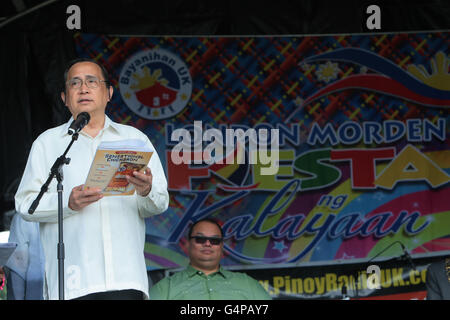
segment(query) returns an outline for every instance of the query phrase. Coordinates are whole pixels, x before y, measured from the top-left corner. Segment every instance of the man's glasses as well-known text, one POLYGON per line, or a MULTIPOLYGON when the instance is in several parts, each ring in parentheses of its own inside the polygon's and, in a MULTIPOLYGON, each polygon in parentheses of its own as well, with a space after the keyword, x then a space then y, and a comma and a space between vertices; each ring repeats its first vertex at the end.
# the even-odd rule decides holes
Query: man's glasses
POLYGON ((194 239, 197 244, 202 244, 206 243, 207 239, 209 241, 211 245, 220 245, 224 239, 216 237, 197 236, 191 236, 190 239, 194 239))
POLYGON ((84 82, 88 88, 95 89, 99 87, 101 81, 106 83, 108 81, 102 80, 97 79, 99 78, 93 77, 92 77, 85 78, 87 79, 83 81, 83 80, 79 78, 74 78, 68 81, 67 84, 70 90, 71 89, 80 89, 83 83, 84 82))

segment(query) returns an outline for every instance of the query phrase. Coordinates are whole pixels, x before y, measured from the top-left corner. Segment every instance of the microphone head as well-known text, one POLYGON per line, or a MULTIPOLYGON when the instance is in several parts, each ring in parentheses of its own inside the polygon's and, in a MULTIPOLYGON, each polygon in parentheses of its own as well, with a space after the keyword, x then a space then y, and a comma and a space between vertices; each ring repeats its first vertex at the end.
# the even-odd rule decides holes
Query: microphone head
POLYGON ((75 133, 77 133, 83 129, 83 127, 87 125, 90 119, 90 116, 88 112, 81 112, 74 121, 73 121, 68 130, 68 134, 71 135, 75 133))
POLYGON ((87 124, 89 122, 90 118, 90 116, 88 112, 81 112, 77 117, 77 121, 80 117, 80 120, 84 120, 86 123, 87 124))

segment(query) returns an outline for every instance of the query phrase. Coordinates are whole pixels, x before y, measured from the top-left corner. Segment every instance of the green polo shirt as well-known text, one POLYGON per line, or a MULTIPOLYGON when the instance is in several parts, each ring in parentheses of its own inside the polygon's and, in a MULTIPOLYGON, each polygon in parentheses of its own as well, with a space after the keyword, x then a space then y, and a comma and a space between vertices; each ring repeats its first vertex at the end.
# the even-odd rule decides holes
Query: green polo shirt
POLYGON ((219 271, 208 276, 189 265, 186 269, 161 280, 150 289, 150 299, 161 300, 271 300, 270 296, 259 282, 244 273, 228 271, 220 267, 219 271))

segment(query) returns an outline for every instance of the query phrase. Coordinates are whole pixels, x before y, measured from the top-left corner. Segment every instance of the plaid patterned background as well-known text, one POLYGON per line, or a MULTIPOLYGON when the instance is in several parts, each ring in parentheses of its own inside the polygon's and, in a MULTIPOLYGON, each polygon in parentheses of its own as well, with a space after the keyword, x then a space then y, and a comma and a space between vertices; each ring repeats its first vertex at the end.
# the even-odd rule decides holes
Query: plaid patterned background
MULTIPOLYGON (((173 124, 174 128, 180 128, 197 120, 216 128, 222 125, 240 124, 252 127, 262 123, 275 124, 299 124, 301 144, 285 146, 297 156, 306 151, 325 146, 312 146, 304 143, 314 122, 322 126, 331 123, 336 129, 346 121, 376 121, 381 123, 387 120, 427 119, 435 123, 439 117, 446 119, 447 137, 445 141, 433 141, 415 146, 424 151, 449 152, 449 122, 450 80, 448 51, 450 41, 448 32, 429 33, 416 33, 295 37, 120 37, 92 34, 75 34, 78 55, 96 59, 108 69, 114 87, 118 89, 122 67, 134 54, 150 49, 164 49, 179 57, 188 67, 194 86, 186 108, 173 117, 162 120, 151 120, 142 118, 130 110, 117 90, 107 111, 108 115, 115 121, 134 126, 147 134, 157 149, 164 166, 167 162, 165 151, 169 149, 166 145, 166 124, 173 124), (362 85, 326 92, 327 86, 344 82, 353 77, 365 76, 382 76, 390 80, 376 88, 362 85), (315 59, 324 54, 334 54, 337 50, 353 48, 373 54, 367 65, 356 59, 315 59), (425 86, 425 93, 415 98, 409 95, 389 94, 392 82, 406 88, 410 83, 401 80, 413 75, 418 87, 425 86), (439 105, 427 105, 417 100, 430 98, 434 93, 437 89, 440 95, 432 97, 439 105), (308 98, 324 89, 324 94, 309 102, 308 98)), ((170 208, 167 213, 148 220, 146 255, 149 268, 175 267, 186 263, 185 239, 181 238, 180 244, 166 243, 167 235, 171 233, 192 203, 192 196, 172 190, 170 208)), ((273 257, 283 250, 278 239, 249 237, 238 241, 230 239, 224 263, 229 265, 268 262, 260 259, 273 257), (241 254, 255 259, 240 258, 241 254)), ((212 214, 223 222, 244 213, 258 215, 274 194, 250 192, 231 206, 216 211, 212 214)), ((309 203, 303 207, 293 199, 286 212, 296 210, 312 216, 318 197, 334 192, 328 188, 301 197, 299 201, 309 203)), ((338 248, 343 240, 338 238, 339 245, 314 257, 314 251, 294 262, 337 259, 338 248)), ((283 242, 290 251, 282 262, 286 262, 306 247, 308 241, 304 239, 283 242)), ((194 190, 211 190, 220 182, 214 175, 195 185, 194 190)), ((206 200, 205 205, 212 205, 225 199, 231 195, 218 189, 206 200)), ((366 251, 344 252, 350 258, 367 257, 374 248, 373 242, 366 251)), ((450 250, 447 239, 442 247, 430 246, 424 251, 450 250)), ((450 165, 446 159, 439 164, 448 174, 450 165)), ((399 152, 407 142, 403 139, 394 145, 399 152)), ((357 193, 374 195, 385 192, 377 190, 357 193)), ((364 214, 370 213, 362 203, 357 209, 364 214)), ((348 170, 343 169, 342 182, 349 178, 348 170)), ((424 189, 412 187, 407 193, 413 194, 424 189)), ((351 147, 363 148, 384 146, 367 146, 361 143, 351 147)), ((249 176, 240 183, 246 185, 252 182, 249 176)), ((347 189, 346 194, 357 194, 353 190, 347 189)), ((398 199, 404 192, 397 188, 398 199)), ((448 183, 439 190, 449 190, 448 183)), ((424 252, 410 244, 409 248, 424 252)), ((426 241, 438 240, 428 237, 426 241)))

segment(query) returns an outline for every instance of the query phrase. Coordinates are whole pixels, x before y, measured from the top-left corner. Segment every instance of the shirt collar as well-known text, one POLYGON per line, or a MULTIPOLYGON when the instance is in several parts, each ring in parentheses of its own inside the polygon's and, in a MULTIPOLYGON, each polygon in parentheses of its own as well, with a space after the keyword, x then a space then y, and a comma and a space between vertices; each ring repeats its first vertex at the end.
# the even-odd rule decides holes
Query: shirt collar
MULTIPOLYGON (((190 264, 189 265, 186 269, 186 272, 189 278, 190 278, 197 274, 204 274, 203 272, 196 269, 190 264)), ((228 276, 228 275, 225 269, 221 266, 220 266, 218 271, 210 275, 220 274, 222 277, 227 278, 228 276)))
MULTIPOLYGON (((105 119, 104 128, 101 130, 107 130, 105 129, 111 128, 119 132, 119 128, 118 124, 114 122, 105 114, 105 119)), ((60 134, 61 136, 68 135, 68 130, 70 125, 73 121, 74 120, 72 116, 66 123, 61 126, 61 130, 60 134)))

